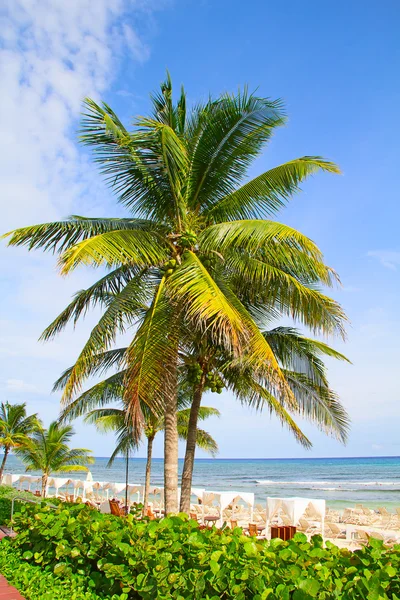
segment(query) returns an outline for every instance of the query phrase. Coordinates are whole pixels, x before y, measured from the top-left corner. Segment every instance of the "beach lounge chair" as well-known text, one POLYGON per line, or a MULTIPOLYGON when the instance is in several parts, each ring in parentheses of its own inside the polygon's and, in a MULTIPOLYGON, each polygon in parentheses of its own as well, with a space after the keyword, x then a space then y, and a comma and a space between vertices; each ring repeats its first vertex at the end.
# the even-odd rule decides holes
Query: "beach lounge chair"
POLYGON ((300 518, 299 520, 299 524, 297 527, 298 531, 300 531, 304 533, 307 533, 314 534, 318 532, 320 528, 319 528, 313 523, 304 518, 300 518))
POLYGON ((326 537, 334 539, 346 539, 346 529, 342 527, 339 527, 336 523, 326 522, 325 523, 326 530, 326 534, 325 532, 326 537))
POLYGON ((377 509, 380 515, 385 516, 393 516, 393 513, 391 513, 385 508, 387 507, 378 507, 378 509, 377 509))
POLYGON ((361 523, 360 515, 354 512, 354 510, 349 508, 346 508, 343 513, 341 518, 341 522, 345 523, 352 524, 360 525, 361 523))
POLYGON ((122 507, 120 505, 118 501, 114 500, 109 500, 109 503, 110 511, 112 515, 121 517, 126 516, 126 514, 122 507))
POLYGON ((326 514, 326 519, 331 523, 339 523, 340 521, 340 511, 329 509, 327 509, 326 514))
POLYGON ((379 532, 373 531, 368 531, 357 529, 356 532, 356 539, 360 544, 364 545, 368 545, 370 538, 374 538, 383 541, 385 545, 389 546, 395 544, 398 540, 392 536, 385 536, 379 532))

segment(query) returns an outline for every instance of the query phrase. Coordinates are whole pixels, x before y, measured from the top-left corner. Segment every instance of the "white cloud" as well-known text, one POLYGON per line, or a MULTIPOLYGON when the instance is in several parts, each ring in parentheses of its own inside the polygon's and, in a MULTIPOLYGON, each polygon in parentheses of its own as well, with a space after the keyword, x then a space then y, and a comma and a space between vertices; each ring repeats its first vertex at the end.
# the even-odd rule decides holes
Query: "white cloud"
MULTIPOLYGON (((70 214, 107 215, 116 214, 116 205, 98 175, 97 170, 78 143, 76 131, 83 98, 89 96, 100 100, 117 79, 122 60, 129 60, 132 66, 143 63, 149 56, 149 46, 143 41, 136 25, 138 12, 144 10, 139 20, 144 27, 157 1, 149 9, 148 3, 140 0, 4 0, 2 4, 0 64, 0 75, 3 92, 0 96, 0 126, 1 130, 0 173, 2 220, 0 234, 15 227, 62 218, 70 214)), ((31 402, 40 404, 48 398, 55 378, 74 361, 90 330, 93 316, 74 332, 70 330, 50 344, 39 343, 38 339, 44 328, 70 300, 74 292, 90 284, 95 274, 82 271, 63 281, 56 273, 54 257, 37 252, 28 254, 25 248, 6 248, 4 242, 0 242, 0 386, 2 393, 36 393, 31 402)), ((58 406, 58 396, 51 396, 54 407, 58 406)))
POLYGON ((392 270, 396 270, 400 265, 400 252, 395 251, 383 250, 378 250, 374 251, 368 251, 367 255, 378 259, 382 265, 387 268, 392 270))
POLYGON ((11 392, 23 392, 36 393, 39 391, 36 385, 27 383, 22 380, 18 379, 7 379, 5 383, 5 389, 11 392))

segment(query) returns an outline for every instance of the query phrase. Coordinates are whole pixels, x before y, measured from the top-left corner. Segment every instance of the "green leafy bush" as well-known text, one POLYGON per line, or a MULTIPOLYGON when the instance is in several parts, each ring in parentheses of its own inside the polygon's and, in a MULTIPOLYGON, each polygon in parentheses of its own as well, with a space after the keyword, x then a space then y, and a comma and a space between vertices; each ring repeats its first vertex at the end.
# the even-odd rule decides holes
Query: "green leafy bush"
POLYGON ((0 546, 0 571, 12 585, 22 591, 27 600, 76 600, 103 600, 103 596, 99 596, 93 592, 87 590, 87 578, 80 575, 74 575, 69 578, 62 578, 55 576, 51 569, 42 570, 41 566, 30 564, 25 560, 7 543, 2 543, 0 546))
POLYGON ((315 536, 310 543, 303 534, 298 534, 294 540, 286 542, 280 540, 260 541, 244 536, 240 528, 219 530, 215 529, 200 530, 197 523, 181 515, 157 521, 137 521, 131 516, 121 518, 101 514, 83 505, 59 507, 55 512, 43 506, 40 510, 27 504, 16 517, 14 527, 20 534, 9 543, 29 564, 37 564, 46 569, 51 568, 57 576, 68 578, 77 575, 87 577, 88 584, 94 592, 115 595, 123 600, 142 598, 146 600, 175 598, 181 600, 188 599, 283 600, 332 599, 400 600, 400 545, 391 550, 384 548, 381 541, 373 540, 370 546, 353 553, 329 543, 324 547, 320 536, 315 536))
MULTIPOLYGON (((12 498, 24 499, 29 501, 44 502, 51 504, 59 503, 59 500, 52 498, 43 499, 35 497, 34 495, 28 492, 20 491, 10 486, 0 485, 0 525, 7 525, 10 520, 12 502, 12 498)), ((15 511, 21 510, 22 504, 19 500, 16 500, 14 508, 15 511)))

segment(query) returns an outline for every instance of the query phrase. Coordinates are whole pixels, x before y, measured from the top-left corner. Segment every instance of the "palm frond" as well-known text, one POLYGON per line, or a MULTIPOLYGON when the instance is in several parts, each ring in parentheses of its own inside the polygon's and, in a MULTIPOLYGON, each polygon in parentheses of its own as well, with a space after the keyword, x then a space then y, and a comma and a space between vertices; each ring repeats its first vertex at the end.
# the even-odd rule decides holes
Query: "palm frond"
POLYGON ((312 379, 303 374, 285 370, 285 376, 295 395, 298 403, 297 414, 313 423, 321 430, 325 433, 334 437, 343 443, 346 443, 347 438, 350 425, 350 419, 345 409, 341 403, 336 393, 332 391, 329 387, 315 384, 312 379))
POLYGON ((73 395, 81 386, 83 381, 92 370, 92 360, 101 352, 109 348, 111 344, 115 342, 117 332, 124 332, 127 325, 132 325, 139 314, 141 314, 148 308, 143 304, 146 300, 146 293, 141 284, 141 277, 132 279, 120 293, 115 296, 91 333, 75 364, 65 385, 62 401, 65 402, 70 400, 73 395))
MULTIPOLYGON (((107 274, 88 288, 80 291, 76 293, 74 299, 60 315, 45 329, 40 338, 42 341, 48 341, 63 330, 68 323, 72 320, 75 327, 80 317, 86 315, 89 309, 99 305, 103 307, 109 304, 110 298, 120 293, 129 282, 133 279, 142 281, 143 292, 146 288, 146 284, 149 278, 148 273, 140 269, 124 266, 118 268, 107 274)), ((147 299, 142 294, 142 303, 147 299)))
POLYGON ((236 355, 246 340, 246 333, 240 315, 194 252, 186 251, 183 257, 182 264, 175 271, 168 280, 168 288, 173 297, 185 307, 187 319, 194 323, 204 331, 208 329, 216 343, 220 343, 231 349, 236 355))
MULTIPOLYGON (((100 375, 102 374, 111 368, 116 367, 121 367, 124 363, 125 355, 127 348, 118 348, 96 354, 92 357, 90 365, 87 372, 87 376, 100 375)), ((63 389, 67 383, 75 366, 71 366, 63 372, 53 385, 53 392, 55 392, 63 389)))
POLYGON ((299 191, 299 184, 309 176, 321 171, 332 173, 340 173, 339 168, 335 164, 317 156, 305 156, 275 167, 256 177, 214 204, 209 204, 203 213, 215 222, 256 218, 264 218, 275 214, 280 210, 295 192, 299 191))
POLYGON ((0 239, 9 238, 8 245, 15 246, 27 246, 29 250, 42 248, 46 251, 61 253, 74 246, 80 242, 105 233, 124 230, 152 231, 157 229, 156 224, 149 220, 138 219, 102 218, 89 218, 73 215, 64 221, 46 223, 17 229, 0 236, 0 239))
MULTIPOLYGON (((168 382, 166 367, 171 359, 172 348, 171 343, 171 337, 173 333, 173 321, 171 317, 171 307, 165 293, 165 276, 160 282, 152 303, 127 352, 127 370, 125 380, 126 390, 124 400, 126 404, 130 419, 134 422, 139 412, 141 402, 147 405, 156 412, 162 409, 163 403, 163 398, 168 382)), ((139 429, 139 422, 135 425, 139 429)))
POLYGON ((322 254, 318 247, 310 239, 291 227, 272 221, 251 219, 221 223, 206 228, 199 237, 200 248, 206 252, 217 252, 223 255, 226 250, 239 249, 253 254, 268 248, 269 244, 279 244, 282 249, 297 250, 304 252, 310 257, 317 261, 322 261, 322 254))
POLYGON ((245 90, 234 96, 227 94, 216 101, 211 101, 195 110, 189 126, 188 134, 190 141, 190 165, 186 195, 189 206, 196 210, 205 207, 232 192, 237 184, 244 176, 249 165, 257 157, 277 126, 282 125, 284 121, 281 102, 256 97, 245 90))
POLYGON ((124 265, 140 267, 148 267, 162 263, 169 256, 167 245, 160 239, 158 235, 152 232, 136 230, 117 230, 95 236, 74 245, 61 254, 58 264, 63 275, 67 274, 80 265, 95 267, 106 266, 112 268, 124 265))
POLYGON ((122 399, 125 391, 124 382, 126 372, 123 370, 94 385, 66 405, 60 413, 59 421, 62 423, 73 420, 84 415, 95 408, 103 407, 111 403, 122 399))

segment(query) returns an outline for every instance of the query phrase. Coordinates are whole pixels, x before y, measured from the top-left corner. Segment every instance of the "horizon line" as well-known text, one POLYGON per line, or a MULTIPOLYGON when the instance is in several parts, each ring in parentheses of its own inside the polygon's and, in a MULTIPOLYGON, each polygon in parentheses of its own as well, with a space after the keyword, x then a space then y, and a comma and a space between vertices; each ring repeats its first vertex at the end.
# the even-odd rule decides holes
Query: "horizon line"
MULTIPOLYGON (((340 460, 374 458, 400 458, 400 455, 367 455, 363 456, 338 456, 332 457, 328 456, 322 457, 286 457, 288 458, 281 457, 275 458, 253 457, 241 457, 231 458, 227 457, 223 458, 213 457, 208 458, 204 457, 194 458, 198 461, 213 461, 256 460, 322 460, 340 460)), ((146 456, 130 456, 129 459, 141 459, 146 460, 146 456)), ((94 456, 94 458, 109 459, 109 456, 94 456)), ((152 460, 164 460, 164 457, 153 457, 152 460)), ((126 457, 122 456, 118 456, 116 459, 126 460, 126 457)), ((184 457, 179 457, 178 460, 184 460, 184 457)))

